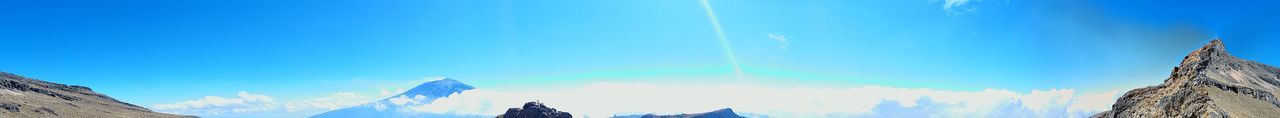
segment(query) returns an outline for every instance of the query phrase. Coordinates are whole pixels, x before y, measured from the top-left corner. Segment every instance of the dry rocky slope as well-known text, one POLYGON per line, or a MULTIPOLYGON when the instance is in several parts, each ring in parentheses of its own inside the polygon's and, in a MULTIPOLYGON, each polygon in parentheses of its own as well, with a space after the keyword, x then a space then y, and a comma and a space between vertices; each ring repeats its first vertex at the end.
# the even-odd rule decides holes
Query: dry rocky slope
POLYGON ((119 101, 105 95, 93 92, 90 88, 82 86, 67 85, 43 81, 24 77, 4 72, 0 72, 0 117, 7 118, 52 118, 56 117, 61 118, 163 118, 192 117, 153 112, 145 108, 135 105, 119 101))
POLYGON ((1264 117, 1280 117, 1280 101, 1276 97, 1280 91, 1280 68, 1275 67, 1252 61, 1238 58, 1228 54, 1220 40, 1214 40, 1198 49, 1193 51, 1185 57, 1179 66, 1174 68, 1170 77, 1161 84, 1132 90, 1126 93, 1116 101, 1111 110, 1094 115, 1095 118, 1145 118, 1198 117, 1241 117, 1245 118, 1264 117))

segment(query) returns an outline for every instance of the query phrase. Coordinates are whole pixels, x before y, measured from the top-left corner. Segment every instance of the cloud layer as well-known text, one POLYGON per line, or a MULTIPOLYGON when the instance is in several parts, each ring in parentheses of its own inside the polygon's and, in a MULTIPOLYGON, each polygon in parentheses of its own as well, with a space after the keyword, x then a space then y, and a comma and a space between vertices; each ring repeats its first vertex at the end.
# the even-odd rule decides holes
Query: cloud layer
MULTIPOLYGON (((665 86, 637 83, 617 83, 603 82, 591 84, 577 89, 555 91, 509 92, 477 89, 430 101, 420 96, 393 96, 380 108, 409 114, 428 113, 490 116, 503 113, 507 108, 517 107, 527 101, 541 101, 552 107, 581 116, 603 117, 652 113, 663 114, 698 113, 724 108, 731 108, 742 114, 760 115, 774 117, 1083 117, 1109 109, 1119 93, 1119 90, 1095 93, 1078 93, 1072 89, 1032 90, 1024 93, 1001 89, 986 89, 979 91, 957 91, 920 88, 901 88, 874 86, 865 86, 845 88, 809 88, 805 87, 783 88, 774 88, 740 85, 700 86, 665 86)), ((234 113, 273 112, 292 112, 304 110, 330 110, 359 105, 369 102, 365 96, 355 93, 343 92, 324 97, 287 102, 280 105, 273 97, 241 91, 233 99, 213 96, 170 104, 155 105, 154 109, 163 112, 194 115, 214 115, 234 113)))
POLYGON ((370 101, 365 95, 352 92, 340 92, 327 96, 280 103, 273 97, 266 95, 252 93, 244 91, 240 91, 235 97, 227 98, 216 96, 206 96, 199 99, 191 100, 168 104, 159 104, 152 107, 156 111, 168 113, 201 116, 239 114, 266 113, 277 113, 307 111, 324 111, 338 109, 362 104, 370 101))
POLYGON ((244 91, 240 91, 235 98, 224 98, 216 96, 208 96, 198 99, 169 104, 163 104, 155 105, 154 108, 158 111, 177 114, 210 114, 214 115, 228 113, 238 113, 264 111, 276 109, 278 106, 274 98, 266 95, 254 94, 244 91))
POLYGON ((645 84, 608 83, 596 83, 576 90, 535 92, 506 92, 482 90, 465 91, 461 94, 439 99, 427 105, 404 107, 410 111, 418 112, 487 115, 500 114, 510 107, 515 107, 527 101, 541 101, 552 107, 579 115, 595 117, 649 113, 670 114, 705 112, 728 107, 740 112, 778 117, 873 117, 915 115, 921 117, 1086 117, 1091 114, 1108 109, 1116 97, 1117 91, 1085 94, 1078 94, 1072 89, 1035 90, 1025 93, 1021 93, 999 89, 988 89, 980 91, 956 91, 868 86, 848 88, 768 88, 738 85, 710 86, 706 87, 690 86, 660 86, 645 84))

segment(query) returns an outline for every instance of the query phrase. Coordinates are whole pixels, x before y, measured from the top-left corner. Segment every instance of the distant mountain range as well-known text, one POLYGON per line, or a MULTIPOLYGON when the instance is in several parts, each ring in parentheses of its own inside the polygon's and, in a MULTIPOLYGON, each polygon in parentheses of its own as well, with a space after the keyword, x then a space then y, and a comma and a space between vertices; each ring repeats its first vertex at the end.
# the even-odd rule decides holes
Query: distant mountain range
MULTIPOLYGON (((386 118, 390 117, 399 118, 487 118, 495 117, 504 118, 567 118, 573 116, 568 112, 560 111, 537 102, 529 102, 520 107, 507 109, 509 110, 503 114, 483 115, 468 115, 446 114, 425 113, 409 111, 404 111, 407 105, 425 105, 429 107, 432 100, 450 96, 456 94, 460 94, 464 91, 475 89, 471 86, 453 79, 446 78, 441 80, 427 82, 392 97, 356 106, 326 112, 316 115, 310 117, 313 118, 386 118)), ((666 115, 640 115, 634 116, 634 118, 743 118, 736 114, 730 109, 727 108, 711 112, 694 114, 666 115)), ((620 118, 633 118, 627 116, 623 116, 620 118)))
POLYGON ((73 118, 165 118, 193 117, 195 116, 185 116, 154 112, 148 109, 132 104, 123 102, 93 91, 89 87, 71 85, 67 85, 55 83, 24 77, 10 73, 0 72, 0 110, 0 118, 56 118, 60 117, 73 118))
POLYGON ((309 117, 314 118, 381 118, 394 117, 398 118, 407 117, 448 117, 452 118, 463 117, 483 117, 481 116, 449 115, 445 114, 420 113, 405 111, 406 106, 415 105, 425 105, 436 99, 460 93, 467 90, 471 90, 476 88, 453 79, 445 79, 427 82, 394 96, 369 103, 364 104, 347 108, 339 109, 322 113, 309 117))
POLYGON ((1280 89, 1280 69, 1272 66, 1235 57, 1227 53, 1221 40, 1214 40, 1209 43, 1185 56, 1180 65, 1174 68, 1169 78, 1161 84, 1132 90, 1126 93, 1115 102, 1110 111, 1106 111, 1093 116, 1097 118, 1174 118, 1197 117, 1243 117, 1250 118, 1273 117, 1280 117, 1280 101, 1276 97, 1280 89))
POLYGON ((690 114, 664 115, 647 114, 643 115, 617 116, 610 118, 745 118, 735 113, 732 109, 728 108, 717 110, 709 112, 704 113, 690 114))

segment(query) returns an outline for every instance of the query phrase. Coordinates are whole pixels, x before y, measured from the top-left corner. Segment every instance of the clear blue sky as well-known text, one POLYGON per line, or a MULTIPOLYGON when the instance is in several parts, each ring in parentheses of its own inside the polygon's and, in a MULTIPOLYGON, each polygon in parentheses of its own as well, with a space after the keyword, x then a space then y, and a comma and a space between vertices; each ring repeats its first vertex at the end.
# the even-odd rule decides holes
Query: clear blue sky
MULTIPOLYGON (((54 82, 85 86, 122 100, 146 106, 213 95, 229 96, 240 90, 272 95, 282 99, 299 99, 343 91, 371 92, 382 86, 412 86, 401 82, 435 76, 451 77, 481 88, 519 87, 528 84, 574 85, 600 81, 639 81, 665 83, 729 83, 737 81, 705 12, 696 0, 574 0, 552 1, 479 0, 471 1, 431 0, 131 0, 109 1, 85 0, 0 0, 0 65, 0 70, 54 82)), ((1020 90, 1063 88, 1096 91, 1145 86, 1160 82, 1185 54, 1216 36, 1224 38, 1228 49, 1235 55, 1269 64, 1280 64, 1280 23, 1280 16, 1271 1, 1222 0, 1212 1, 1097 0, 1047 1, 1000 0, 971 1, 947 7, 943 0, 802 0, 798 1, 712 0, 711 4, 750 83, 795 86, 841 86, 874 85, 955 90, 977 90, 985 88, 1020 90), (769 37, 770 33, 787 37, 785 44, 769 37)))

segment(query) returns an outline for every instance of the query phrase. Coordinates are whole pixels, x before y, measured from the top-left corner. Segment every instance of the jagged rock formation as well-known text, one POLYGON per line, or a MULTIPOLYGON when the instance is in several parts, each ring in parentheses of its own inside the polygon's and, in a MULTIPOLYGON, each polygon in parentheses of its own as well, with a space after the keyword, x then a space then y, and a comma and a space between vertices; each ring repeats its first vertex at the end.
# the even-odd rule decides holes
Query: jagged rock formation
POLYGON ((462 117, 467 117, 478 118, 482 116, 458 115, 448 114, 404 112, 409 108, 418 105, 426 105, 436 99, 460 93, 464 91, 475 89, 474 87, 453 79, 446 78, 444 79, 424 83, 397 95, 377 101, 356 106, 334 110, 311 116, 309 118, 380 118, 393 117, 397 118, 414 117, 430 118, 445 117, 457 118, 462 117), (409 100, 410 102, 401 101, 396 103, 393 99, 409 100))
POLYGON ((1128 92, 1118 99, 1110 111, 1106 111, 1093 116, 1097 118, 1103 117, 1132 118, 1207 117, 1280 117, 1280 101, 1275 97, 1280 90, 1280 68, 1275 67, 1252 61, 1241 59, 1228 54, 1220 40, 1214 40, 1198 49, 1193 51, 1185 57, 1179 66, 1174 68, 1169 78, 1159 85, 1135 89, 1128 92))
POLYGON ((728 108, 718 110, 704 113, 690 114, 667 115, 663 115, 647 114, 643 115, 621 116, 616 116, 611 118, 746 118, 736 114, 732 109, 728 108))
POLYGON ((102 94, 96 93, 89 88, 83 86, 67 85, 43 81, 16 75, 10 73, 0 72, 0 109, 0 117, 33 118, 40 117, 44 118, 53 117, 84 117, 107 118, 120 118, 125 117, 132 118, 139 117, 156 118, 179 117, 193 117, 161 113, 154 112, 146 108, 117 100, 102 94))
POLYGON ((571 114, 566 112, 558 111, 556 109, 548 107, 538 102, 528 102, 523 105, 522 108, 510 108, 503 114, 496 117, 499 118, 572 118, 571 114))

